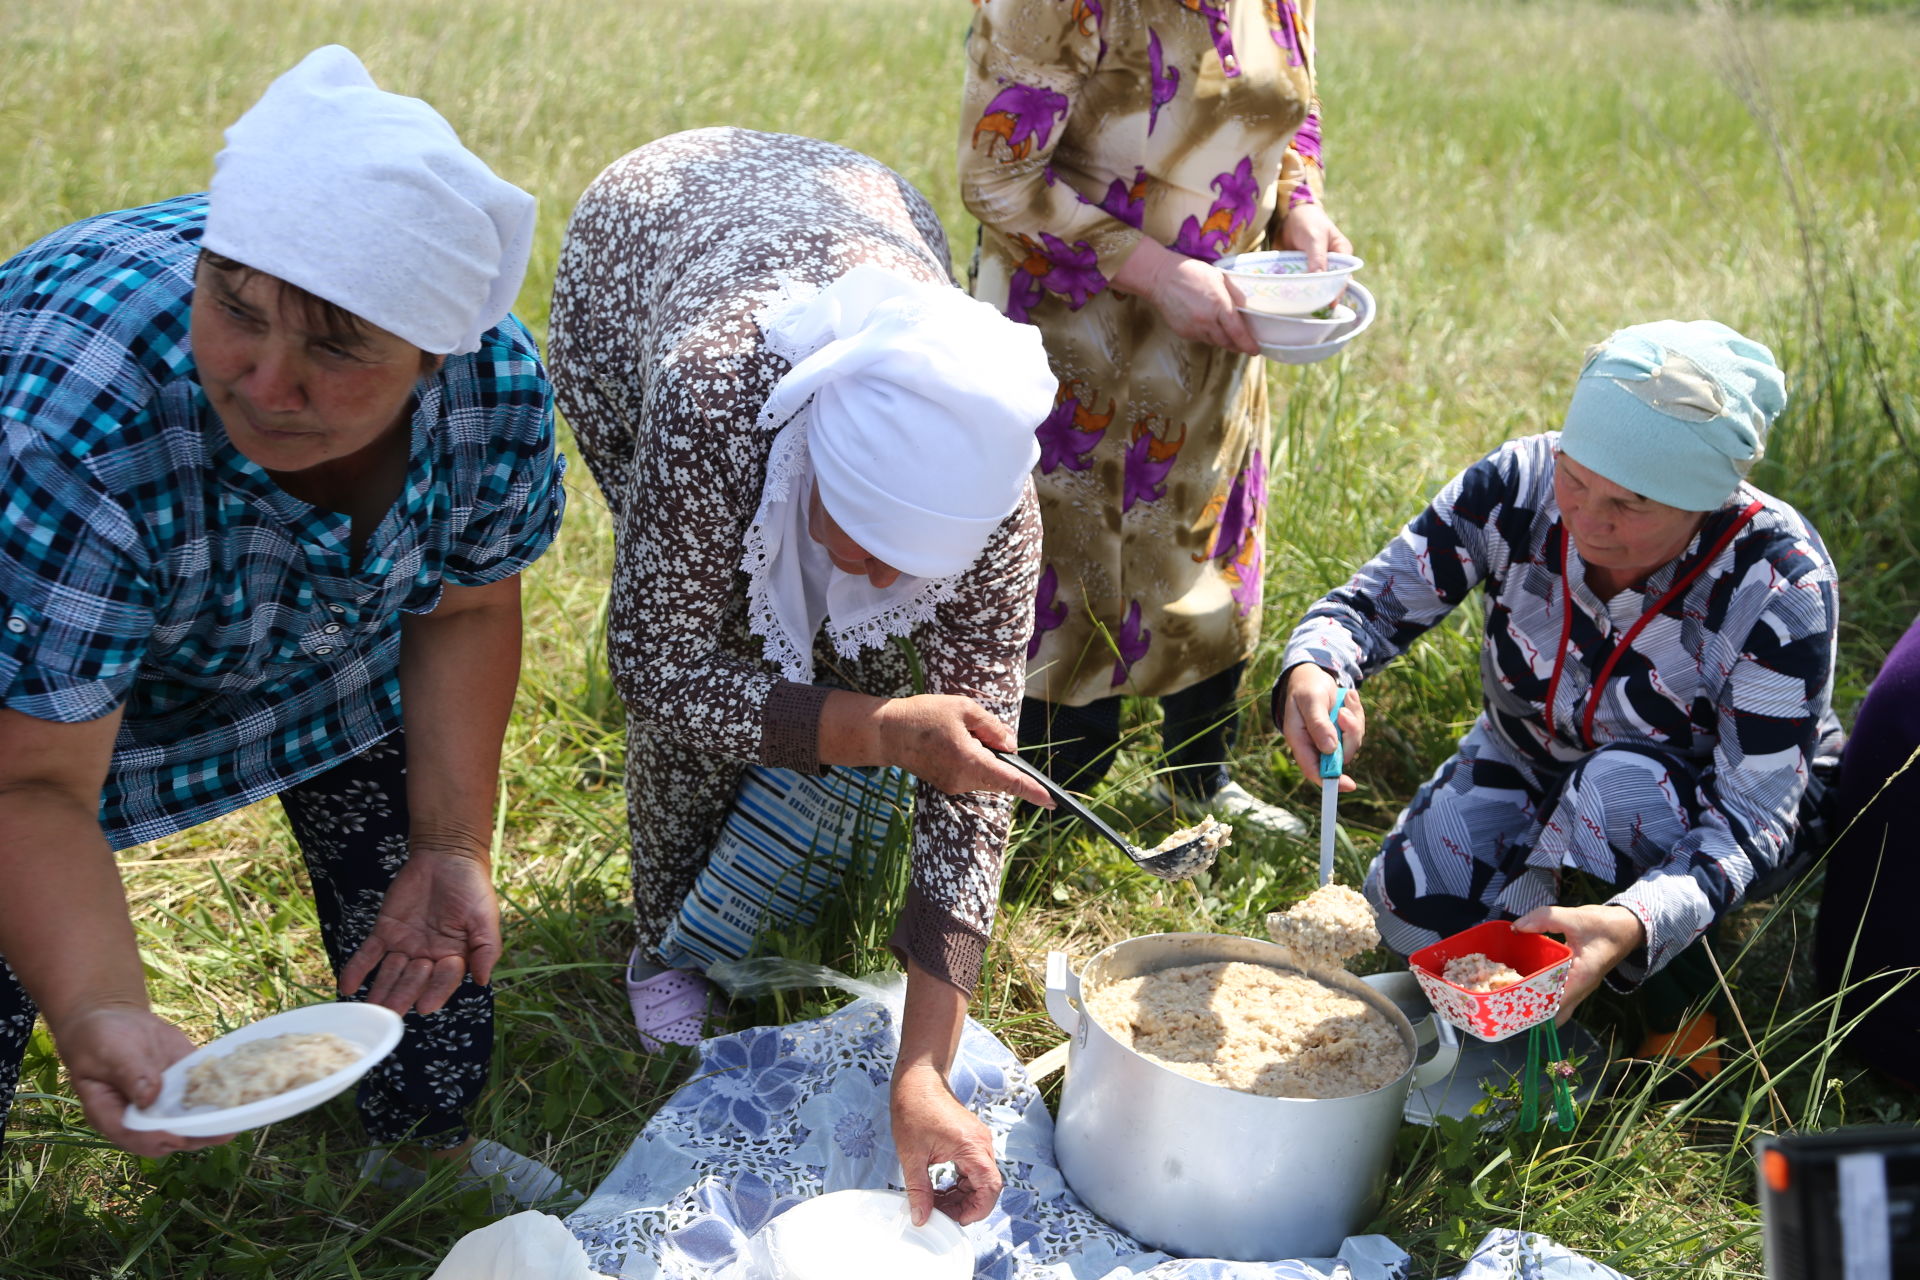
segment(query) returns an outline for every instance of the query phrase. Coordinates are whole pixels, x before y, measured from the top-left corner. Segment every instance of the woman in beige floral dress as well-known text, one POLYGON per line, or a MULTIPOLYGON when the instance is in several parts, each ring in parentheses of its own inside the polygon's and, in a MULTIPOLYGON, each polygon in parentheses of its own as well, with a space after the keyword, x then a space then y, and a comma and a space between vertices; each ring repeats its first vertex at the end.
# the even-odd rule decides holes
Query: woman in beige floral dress
POLYGON ((1044 555, 1021 726, 1022 745, 1056 776, 1086 789, 1104 773, 1118 738, 1120 695, 1160 696, 1174 795, 1225 817, 1298 835, 1299 820, 1250 796, 1226 776, 1241 673, 1259 635, 1269 421, 1264 370, 1228 279, 1210 264, 1226 255, 1274 245, 1306 251, 1312 265, 1351 246, 1323 211, 1311 0, 983 0, 971 36, 959 154, 962 198, 983 226, 972 292, 1042 331, 1060 385, 1055 412, 1041 428, 1037 476, 1044 530, 1044 555))

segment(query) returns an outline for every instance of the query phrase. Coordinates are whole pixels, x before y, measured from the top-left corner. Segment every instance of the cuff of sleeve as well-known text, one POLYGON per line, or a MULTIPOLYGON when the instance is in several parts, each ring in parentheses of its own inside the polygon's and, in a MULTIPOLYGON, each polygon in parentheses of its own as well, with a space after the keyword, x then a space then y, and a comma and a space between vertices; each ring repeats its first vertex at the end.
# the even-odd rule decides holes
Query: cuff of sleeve
POLYGON ((767 698, 763 721, 761 762, 768 767, 786 769, 809 775, 818 775, 824 772, 818 757, 821 711, 831 691, 828 687, 780 680, 767 698))
POLYGON ((1097 268, 1106 284, 1110 285, 1114 277, 1145 238, 1144 232, 1127 224, 1117 223, 1114 227, 1091 234, 1085 243, 1095 254, 1097 268))
POLYGON ((1616 992, 1631 992, 1668 961, 1674 953, 1672 947, 1662 952, 1662 946, 1669 946, 1656 930, 1655 913, 1638 892, 1640 886, 1634 885, 1609 899, 1606 905, 1619 906, 1633 912, 1641 922, 1646 941, 1643 945, 1627 955, 1606 977, 1606 984, 1616 992))
POLYGON ((1337 681, 1358 689, 1365 678, 1365 651, 1358 640, 1340 622, 1325 618, 1315 618, 1311 615, 1295 628, 1286 645, 1282 660, 1283 674, 1295 666, 1307 664, 1317 665, 1332 674, 1337 681))
POLYGON ((987 940, 986 936, 925 896, 917 884, 909 886, 899 922, 888 944, 903 965, 910 960, 928 973, 970 995, 978 982, 987 940))
MULTIPOLYGON (((1283 708, 1281 699, 1291 670, 1304 665, 1319 665, 1310 658, 1302 657, 1286 663, 1276 679, 1269 697, 1269 710, 1273 725, 1277 728, 1283 725, 1283 708)), ((1338 672, 1321 665, 1337 683, 1344 682, 1344 677, 1338 672)), ((1358 687, 1349 682, 1350 687, 1358 687)))

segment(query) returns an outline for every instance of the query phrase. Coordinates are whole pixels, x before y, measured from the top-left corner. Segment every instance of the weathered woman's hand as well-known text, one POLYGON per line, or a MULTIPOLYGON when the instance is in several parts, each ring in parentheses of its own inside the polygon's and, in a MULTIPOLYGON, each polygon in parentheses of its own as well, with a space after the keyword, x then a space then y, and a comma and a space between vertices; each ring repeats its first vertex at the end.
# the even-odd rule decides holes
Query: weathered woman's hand
POLYGON ((1573 961, 1555 1023, 1564 1025, 1577 1006, 1598 987, 1607 974, 1647 941, 1640 917, 1625 907, 1604 904, 1578 907, 1546 906, 1533 909, 1514 922, 1516 932, 1561 934, 1573 953, 1573 961))
POLYGON ((932 1067, 923 1065, 901 1068, 893 1082, 890 1104, 892 1131, 915 1226, 924 1224, 935 1206, 962 1226, 988 1216, 1004 1184, 994 1156, 992 1136, 986 1125, 955 1098, 943 1077, 932 1067), (959 1176, 951 1189, 935 1193, 928 1166, 952 1161, 959 1176))
POLYGON ((195 1048, 182 1031, 145 1009, 109 1007, 76 1012, 51 1029, 88 1122, 106 1139, 131 1154, 153 1158, 228 1142, 232 1135, 203 1138, 185 1137, 166 1132, 129 1130, 122 1123, 127 1105, 149 1106, 158 1098, 163 1071, 195 1048))
POLYGON ((1149 238, 1142 238, 1115 272, 1110 282, 1116 289, 1145 298, 1179 337, 1253 355, 1260 353, 1258 345, 1237 307, 1245 300, 1236 287, 1221 271, 1206 262, 1184 256, 1149 238))
POLYGON ((1328 252, 1352 253, 1352 244, 1333 222, 1319 203, 1304 203, 1292 207, 1282 221, 1279 240, 1283 248, 1306 253, 1308 271, 1325 270, 1328 252))
POLYGON ((1054 801, 1036 782, 993 756, 989 749, 1011 751, 1017 748, 1016 734, 972 698, 955 695, 928 694, 886 700, 876 711, 882 763, 898 766, 949 795, 983 790, 1011 794, 1043 808, 1052 809, 1054 801))
POLYGON ((1245 301, 1234 282, 1209 263, 1172 253, 1173 261, 1155 276, 1146 296, 1168 325, 1180 337, 1252 355, 1259 355, 1259 347, 1245 320, 1236 309, 1245 301))
POLYGON ((367 1000, 403 1014, 414 1008, 424 1015, 438 1011, 470 971, 478 983, 487 982, 501 949, 498 910, 486 857, 415 847, 389 887, 372 932, 340 972, 340 992, 350 995, 373 976, 367 1000))
MULTIPOLYGON (((1275 702, 1282 733, 1305 777, 1317 779, 1320 755, 1331 753, 1344 742, 1346 760, 1358 753, 1365 736, 1366 720, 1358 689, 1349 689, 1338 717, 1341 737, 1336 737, 1330 714, 1338 684, 1327 670, 1308 662, 1291 667, 1285 674, 1275 702)), ((1344 773, 1338 785, 1341 792, 1353 791, 1358 785, 1344 773)))

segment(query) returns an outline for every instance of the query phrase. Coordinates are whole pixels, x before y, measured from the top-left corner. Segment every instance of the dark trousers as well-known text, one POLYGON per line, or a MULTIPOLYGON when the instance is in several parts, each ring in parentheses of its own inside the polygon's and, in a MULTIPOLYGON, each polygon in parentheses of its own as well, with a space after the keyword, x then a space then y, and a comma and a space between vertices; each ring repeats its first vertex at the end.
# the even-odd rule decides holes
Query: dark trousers
MULTIPOLYGON (((392 878, 409 856, 404 737, 398 731, 354 757, 279 795, 306 862, 327 954, 336 974, 370 932, 392 878)), ((492 1045, 492 992, 468 978, 443 1008, 432 1015, 406 1014, 406 1033, 394 1053, 362 1079, 355 1101, 368 1134, 377 1143, 415 1142, 433 1149, 457 1145, 468 1135, 464 1116, 485 1083, 492 1045)), ((0 1128, 10 1110, 37 1009, 4 960, 0 958, 0 1128)))
POLYGON ((1920 858, 1915 857, 1911 823, 1920 802, 1920 764, 1907 768, 1909 758, 1920 745, 1920 620, 1916 620, 1896 645, 1867 692, 1844 753, 1834 831, 1844 833, 1828 848, 1824 896, 1819 909, 1815 951, 1815 971, 1824 992, 1845 991, 1839 1006, 1843 1023, 1859 1017, 1860 1023, 1848 1036, 1849 1047, 1871 1064, 1912 1088, 1920 1088, 1920 981, 1905 972, 1920 964, 1920 938, 1912 924, 1913 905, 1920 896, 1920 858))
MULTIPOLYGON (((1159 698, 1163 712, 1162 740, 1168 779, 1181 796, 1198 800, 1211 795, 1228 781, 1227 761, 1237 734, 1239 684, 1246 665, 1243 661, 1182 691, 1159 698)), ((1022 756, 1054 780, 1079 792, 1091 791, 1109 770, 1121 735, 1122 697, 1116 696, 1075 708, 1028 698, 1023 700, 1018 736, 1022 756)))

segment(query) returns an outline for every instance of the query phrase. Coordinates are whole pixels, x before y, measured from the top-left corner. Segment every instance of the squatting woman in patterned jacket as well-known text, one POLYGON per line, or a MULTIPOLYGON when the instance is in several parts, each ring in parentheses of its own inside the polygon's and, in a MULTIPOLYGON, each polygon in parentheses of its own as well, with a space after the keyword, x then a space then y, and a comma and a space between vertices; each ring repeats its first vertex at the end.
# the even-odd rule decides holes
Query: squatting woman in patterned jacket
POLYGON ((1029 473, 1055 389, 1038 336, 952 286, 946 240, 925 197, 879 162, 827 142, 734 129, 701 129, 655 141, 612 163, 585 192, 569 225, 556 278, 550 342, 557 396, 615 519, 615 558, 608 626, 609 665, 629 713, 627 780, 638 947, 629 962, 629 990, 643 1043, 697 1042, 709 983, 695 970, 728 952, 689 958, 665 945, 716 853, 745 787, 764 779, 797 795, 828 766, 896 766, 915 776, 910 888, 893 945, 909 972, 892 1096, 892 1130, 919 1220, 932 1208, 928 1164, 957 1161, 962 1184, 941 1204, 963 1223, 986 1216, 1001 1186, 985 1126, 954 1098, 946 1080, 995 910, 1012 794, 1050 805, 1043 791, 988 750, 1012 750, 1038 565, 1039 521, 1029 473))
MULTIPOLYGON (((1520 930, 1563 934, 1577 955, 1564 1002, 1569 1010, 1606 978, 1626 990, 1664 967, 1742 899, 1750 883, 1788 855, 1815 759, 1836 756, 1841 734, 1829 706, 1838 608, 1834 571, 1819 536, 1795 509, 1744 482, 1785 399, 1784 380, 1766 348, 1714 323, 1662 321, 1621 330, 1588 354, 1562 431, 1511 441, 1460 474, 1382 552, 1308 611, 1290 639, 1274 710, 1303 769, 1334 745, 1329 718, 1336 682, 1352 686, 1382 667, 1480 586, 1483 590, 1482 711, 1456 750, 1398 818, 1364 884, 1387 944, 1403 954, 1489 918, 1516 920, 1520 930), (1568 873, 1595 883, 1598 905, 1560 905, 1579 892, 1568 873)), ((1357 694, 1340 713, 1349 752, 1365 734, 1357 694)))

